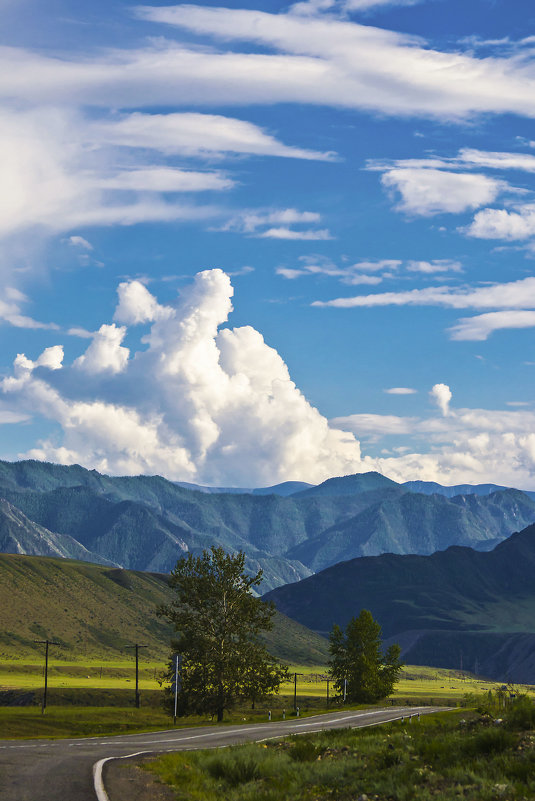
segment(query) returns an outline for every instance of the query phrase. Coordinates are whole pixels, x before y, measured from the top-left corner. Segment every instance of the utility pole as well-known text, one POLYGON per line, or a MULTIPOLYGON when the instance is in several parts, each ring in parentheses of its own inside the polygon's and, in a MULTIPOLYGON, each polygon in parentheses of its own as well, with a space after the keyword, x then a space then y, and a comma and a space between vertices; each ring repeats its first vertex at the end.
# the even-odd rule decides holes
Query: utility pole
POLYGON ((327 705, 327 710, 329 707, 329 686, 330 680, 331 679, 327 678, 327 699, 326 697, 327 705))
POLYGON ((45 644, 45 664, 44 685, 44 689, 42 703, 42 714, 44 714, 47 704, 47 695, 48 673, 48 663, 49 645, 53 645, 60 646, 60 643, 48 640, 41 641, 33 641, 36 643, 45 644))
POLYGON ((137 644, 126 647, 129 648, 135 648, 136 664, 136 675, 135 698, 135 703, 136 709, 140 707, 139 679, 139 649, 148 647, 149 646, 143 645, 137 644))

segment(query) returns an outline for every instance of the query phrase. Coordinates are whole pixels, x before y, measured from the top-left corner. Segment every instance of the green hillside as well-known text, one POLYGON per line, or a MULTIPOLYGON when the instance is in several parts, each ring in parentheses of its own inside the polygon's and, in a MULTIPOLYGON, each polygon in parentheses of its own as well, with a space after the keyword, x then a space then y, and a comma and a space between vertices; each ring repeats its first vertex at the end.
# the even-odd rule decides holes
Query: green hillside
MULTIPOLYGON (((1 612, 0 659, 29 659, 42 654, 42 648, 35 640, 49 638, 61 643, 62 648, 54 648, 54 657, 72 661, 97 658, 116 659, 127 654, 126 646, 137 642, 149 646, 144 652, 147 658, 162 661, 168 657, 171 631, 168 625, 155 615, 158 604, 168 603, 172 596, 166 576, 120 569, 64 559, 0 554, 0 606, 1 612)), ((265 640, 272 654, 278 658, 297 664, 320 664, 325 662, 327 651, 326 640, 278 613, 273 630, 266 635, 265 640)))
POLYGON ((397 641, 403 646, 405 660, 415 664, 457 667, 464 659, 464 667, 494 677, 528 682, 535 681, 535 524, 501 543, 491 552, 479 552, 468 548, 454 547, 426 556, 384 554, 380 556, 358 558, 335 565, 301 582, 276 589, 265 596, 276 603, 278 609, 316 631, 329 632, 334 622, 343 625, 363 608, 368 608, 381 623, 385 638, 397 641))

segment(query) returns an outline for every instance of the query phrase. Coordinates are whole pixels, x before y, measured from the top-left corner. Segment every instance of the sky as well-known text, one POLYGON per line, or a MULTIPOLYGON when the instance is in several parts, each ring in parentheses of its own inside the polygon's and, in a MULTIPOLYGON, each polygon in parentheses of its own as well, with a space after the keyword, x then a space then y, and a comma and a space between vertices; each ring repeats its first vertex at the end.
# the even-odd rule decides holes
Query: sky
POLYGON ((317 483, 332 476, 376 470, 398 481, 421 479, 447 484, 488 482, 535 490, 535 8, 529 0, 308 0, 291 4, 270 0, 194 4, 138 5, 126 1, 0 0, 0 335, 0 458, 76 463, 111 474, 159 474, 175 480, 219 486, 267 486, 290 479, 317 483))

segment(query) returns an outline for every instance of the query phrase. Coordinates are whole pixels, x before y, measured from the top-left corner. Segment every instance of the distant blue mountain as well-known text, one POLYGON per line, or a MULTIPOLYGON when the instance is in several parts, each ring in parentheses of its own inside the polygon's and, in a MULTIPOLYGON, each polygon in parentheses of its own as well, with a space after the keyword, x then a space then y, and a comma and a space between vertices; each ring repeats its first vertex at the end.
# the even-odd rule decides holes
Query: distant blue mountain
POLYGON ((441 493, 423 494, 373 472, 329 479, 316 487, 292 481, 270 487, 247 490, 182 486, 158 476, 111 477, 75 465, 69 467, 34 461, 0 462, 0 497, 9 505, 0 506, 0 551, 39 554, 57 553, 65 556, 110 562, 129 569, 169 572, 185 552, 197 553, 214 544, 231 551, 244 550, 249 571, 264 570, 264 590, 298 580, 342 560, 388 552, 428 554, 453 544, 488 550, 520 528, 535 522, 535 500, 519 490, 500 490, 484 495, 466 493, 449 497, 441 493))

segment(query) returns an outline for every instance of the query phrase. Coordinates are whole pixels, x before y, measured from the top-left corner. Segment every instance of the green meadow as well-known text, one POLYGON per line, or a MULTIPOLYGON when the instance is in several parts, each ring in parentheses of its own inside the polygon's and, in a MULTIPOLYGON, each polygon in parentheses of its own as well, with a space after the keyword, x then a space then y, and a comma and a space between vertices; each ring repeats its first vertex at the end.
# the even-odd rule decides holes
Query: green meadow
MULTIPOLYGON (((68 664, 54 660, 49 661, 48 688, 48 704, 45 714, 40 714, 44 676, 43 660, 0 661, 0 698, 22 697, 24 705, 0 706, 0 738, 71 737, 164 729, 172 726, 172 719, 161 709, 161 689, 158 679, 164 667, 163 661, 139 660, 139 687, 141 694, 141 709, 135 709, 135 662, 133 658, 106 662, 102 659, 68 664)), ((480 695, 503 685, 454 671, 420 666, 406 666, 393 696, 382 703, 418 705, 428 703, 459 706, 466 695, 480 695)), ((242 704, 225 717, 225 722, 263 722, 271 709, 273 721, 293 714, 294 700, 294 674, 297 673, 297 703, 302 717, 327 710, 326 666, 290 665, 291 681, 282 684, 279 694, 259 704, 253 711, 248 703, 242 704)), ((178 720, 179 725, 200 725, 213 723, 209 718, 196 717, 178 720)), ((516 686, 516 693, 535 694, 535 687, 516 686)), ((333 686, 330 682, 330 708, 336 708, 337 702, 333 700, 333 686)))

